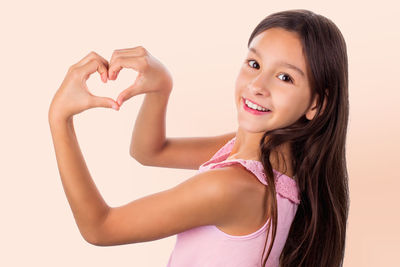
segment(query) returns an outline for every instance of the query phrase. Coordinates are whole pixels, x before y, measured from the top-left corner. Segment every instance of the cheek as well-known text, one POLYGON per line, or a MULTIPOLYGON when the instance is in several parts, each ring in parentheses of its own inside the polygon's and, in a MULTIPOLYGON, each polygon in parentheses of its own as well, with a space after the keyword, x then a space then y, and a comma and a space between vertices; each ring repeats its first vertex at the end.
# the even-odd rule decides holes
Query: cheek
POLYGON ((276 97, 274 103, 276 106, 280 111, 280 115, 285 118, 289 120, 297 120, 302 114, 306 106, 306 103, 302 96, 294 94, 287 94, 285 95, 281 95, 276 97))
POLYGON ((238 73, 236 80, 236 84, 239 85, 243 85, 247 83, 252 79, 252 77, 251 73, 247 70, 246 71, 245 67, 241 67, 238 73))

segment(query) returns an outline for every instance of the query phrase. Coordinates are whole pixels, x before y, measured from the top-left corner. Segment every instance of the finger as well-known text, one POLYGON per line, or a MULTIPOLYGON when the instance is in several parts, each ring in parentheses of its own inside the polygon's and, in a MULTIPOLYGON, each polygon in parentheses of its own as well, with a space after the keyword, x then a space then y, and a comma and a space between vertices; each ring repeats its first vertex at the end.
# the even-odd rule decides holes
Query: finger
POLYGON ((124 102, 130 98, 129 93, 129 88, 121 92, 117 98, 117 101, 115 102, 119 103, 117 104, 121 106, 123 102, 124 102))
POLYGON ((101 56, 95 53, 93 54, 93 58, 97 59, 101 61, 104 67, 105 68, 101 67, 99 70, 100 76, 103 82, 106 83, 108 79, 108 71, 109 65, 108 61, 101 56))
POLYGON ((147 65, 147 61, 145 57, 139 56, 121 56, 117 58, 110 64, 110 65, 108 70, 110 79, 114 79, 115 80, 119 72, 123 68, 129 68, 134 70, 138 72, 143 72, 145 69, 147 65))
POLYGON ((92 96, 91 101, 91 108, 97 107, 112 108, 116 110, 119 110, 120 107, 117 102, 116 103, 113 99, 106 97, 92 96))
POLYGON ((121 92, 117 98, 117 102, 120 107, 124 102, 132 97, 142 93, 142 92, 139 91, 135 91, 136 87, 136 83, 134 84, 123 91, 121 92))
POLYGON ((127 48, 119 49, 115 49, 114 52, 127 52, 142 53, 144 49, 144 47, 139 45, 139 46, 127 48))
POLYGON ((145 48, 141 46, 137 46, 137 47, 122 49, 118 49, 114 50, 110 60, 110 64, 118 57, 122 55, 129 56, 142 56, 148 53, 148 52, 145 48))
POLYGON ((108 71, 109 64, 107 60, 95 52, 93 51, 92 51, 77 63, 72 66, 79 67, 86 65, 90 60, 96 59, 102 62, 106 69, 105 73, 102 69, 102 73, 101 71, 100 75, 103 82, 107 82, 107 78, 108 74, 107 69, 108 71))
MULTIPOLYGON (((129 59, 133 60, 133 58, 144 57, 144 61, 145 60, 145 56, 148 54, 147 50, 143 47, 141 46, 140 46, 132 48, 115 50, 114 51, 110 60, 108 71, 108 75, 109 79, 113 79, 115 80, 118 75, 119 71, 123 68, 126 67, 134 69, 138 71, 139 66, 136 65, 136 69, 134 64, 132 67, 122 65, 120 61, 126 58, 131 58, 129 59)), ((142 59, 138 61, 143 61, 143 59, 142 59)))
POLYGON ((108 72, 109 64, 107 60, 100 56, 99 57, 105 67, 105 71, 100 74, 102 78, 102 80, 106 83, 108 79, 108 72))
POLYGON ((83 71, 82 72, 83 77, 86 81, 90 76, 91 74, 97 71, 102 77, 104 80, 103 76, 107 74, 107 69, 105 65, 102 61, 97 58, 93 58, 84 65, 80 67, 83 71))
POLYGON ((89 53, 78 62, 75 64, 73 64, 77 67, 83 66, 84 65, 89 61, 94 58, 97 58, 104 62, 104 64, 108 66, 108 61, 98 54, 96 52, 92 51, 89 53))

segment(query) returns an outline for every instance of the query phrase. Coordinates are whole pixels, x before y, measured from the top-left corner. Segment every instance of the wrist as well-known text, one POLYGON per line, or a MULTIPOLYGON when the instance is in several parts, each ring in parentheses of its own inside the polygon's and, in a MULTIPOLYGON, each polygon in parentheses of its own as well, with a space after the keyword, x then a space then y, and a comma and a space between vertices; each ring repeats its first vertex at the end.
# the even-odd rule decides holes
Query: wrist
POLYGON ((67 114, 66 114, 65 110, 63 110, 62 106, 55 101, 55 99, 53 99, 49 107, 48 112, 48 118, 49 122, 54 120, 58 120, 58 121, 62 120, 67 121, 70 116, 67 114))
POLYGON ((49 111, 48 116, 48 121, 50 125, 55 124, 64 123, 62 124, 67 124, 72 122, 73 118, 73 116, 70 116, 64 115, 60 113, 49 111))

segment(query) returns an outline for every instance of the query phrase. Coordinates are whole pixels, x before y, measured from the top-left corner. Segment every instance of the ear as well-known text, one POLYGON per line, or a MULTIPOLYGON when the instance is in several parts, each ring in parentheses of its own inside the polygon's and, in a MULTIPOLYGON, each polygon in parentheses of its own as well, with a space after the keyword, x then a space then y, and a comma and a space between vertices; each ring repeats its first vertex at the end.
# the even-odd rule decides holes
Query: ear
MULTIPOLYGON (((312 120, 315 117, 317 109, 317 101, 319 97, 317 94, 316 94, 312 103, 310 106, 309 110, 307 111, 305 115, 308 120, 312 120)), ((328 90, 326 88, 325 93, 326 91, 326 97, 324 98, 324 102, 321 110, 320 115, 324 112, 326 105, 327 98, 328 94, 328 90)))

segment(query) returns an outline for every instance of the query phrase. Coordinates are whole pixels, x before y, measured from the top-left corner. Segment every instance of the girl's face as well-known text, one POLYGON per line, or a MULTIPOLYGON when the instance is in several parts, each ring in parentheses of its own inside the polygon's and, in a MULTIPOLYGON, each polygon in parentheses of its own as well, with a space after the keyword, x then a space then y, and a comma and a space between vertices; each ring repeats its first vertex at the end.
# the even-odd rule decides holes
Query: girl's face
POLYGON ((301 116, 305 115, 309 120, 312 119, 315 113, 314 107, 316 102, 310 103, 311 93, 307 76, 306 61, 302 51, 302 45, 296 34, 280 28, 271 28, 259 34, 252 40, 246 59, 243 63, 236 81, 235 88, 235 99, 238 111, 238 118, 239 126, 246 131, 256 133, 283 127, 287 126, 298 120, 301 116), (269 112, 255 112, 245 105, 245 99, 270 110, 269 112))

